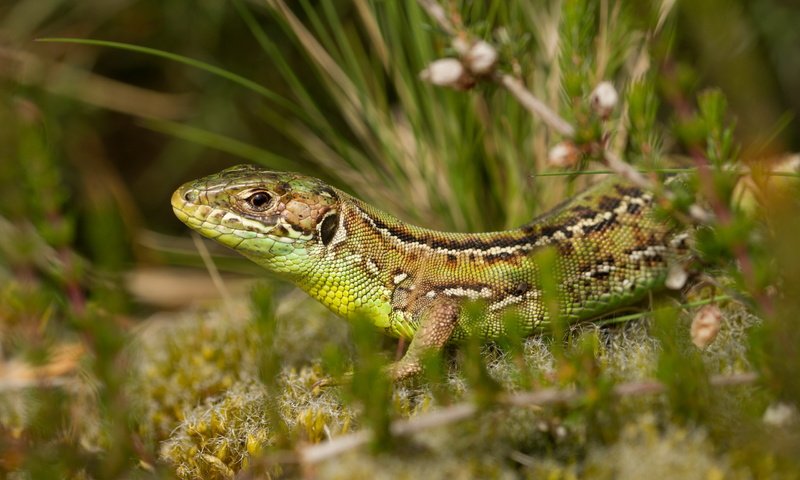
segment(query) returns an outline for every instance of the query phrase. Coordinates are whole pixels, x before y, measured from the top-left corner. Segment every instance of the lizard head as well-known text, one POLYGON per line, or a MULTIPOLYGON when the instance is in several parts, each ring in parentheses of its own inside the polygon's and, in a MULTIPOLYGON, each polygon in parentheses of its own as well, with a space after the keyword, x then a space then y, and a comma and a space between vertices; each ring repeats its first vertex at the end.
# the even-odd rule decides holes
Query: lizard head
POLYGON ((240 165, 206 177, 184 184, 174 192, 171 201, 175 215, 184 223, 201 234, 234 249, 260 263, 268 262, 272 263, 285 261, 287 257, 301 255, 315 246, 326 246, 333 240, 340 224, 339 195, 335 190, 320 180, 294 173, 276 172, 249 165, 240 165))

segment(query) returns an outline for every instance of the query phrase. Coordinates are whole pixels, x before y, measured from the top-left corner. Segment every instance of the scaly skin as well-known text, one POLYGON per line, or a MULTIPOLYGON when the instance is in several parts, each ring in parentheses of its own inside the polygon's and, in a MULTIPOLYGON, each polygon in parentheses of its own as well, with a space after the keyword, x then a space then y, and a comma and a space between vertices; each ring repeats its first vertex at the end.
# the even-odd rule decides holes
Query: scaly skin
POLYGON ((406 355, 390 371, 397 380, 420 372, 420 357, 426 350, 442 348, 446 343, 472 334, 488 339, 503 336, 507 318, 518 319, 517 331, 529 336, 547 326, 549 314, 543 300, 540 274, 557 276, 559 313, 570 321, 590 319, 641 299, 648 292, 662 287, 671 265, 685 261, 686 235, 677 235, 652 217, 652 195, 617 179, 603 182, 529 224, 513 230, 472 234, 441 232, 409 225, 319 180, 294 173, 273 172, 244 164, 184 185, 173 194, 172 206, 178 218, 196 231, 235 250, 269 270, 297 285, 335 312, 349 319, 366 318, 388 334, 412 340, 406 355), (555 272, 541 272, 537 264, 537 252, 550 247, 556 251, 555 272))

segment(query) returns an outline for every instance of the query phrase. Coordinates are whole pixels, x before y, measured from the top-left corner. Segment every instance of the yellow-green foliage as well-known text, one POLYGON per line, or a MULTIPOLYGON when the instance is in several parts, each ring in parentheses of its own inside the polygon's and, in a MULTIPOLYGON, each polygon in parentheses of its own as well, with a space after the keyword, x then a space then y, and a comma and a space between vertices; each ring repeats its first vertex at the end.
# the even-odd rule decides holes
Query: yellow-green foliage
POLYGON ((466 479, 475 478, 510 479, 517 478, 515 471, 499 458, 477 452, 468 458, 425 454, 420 452, 409 451, 402 455, 386 455, 350 454, 325 464, 318 471, 318 478, 337 480, 368 480, 373 479, 384 480, 399 479, 408 480, 424 478, 443 478, 466 479))
MULTIPOLYGON (((267 394, 266 388, 258 379, 257 358, 265 343, 258 334, 250 312, 240 305, 232 311, 224 310, 181 314, 176 318, 165 315, 152 319, 129 349, 135 366, 128 392, 138 409, 136 419, 140 431, 145 437, 160 441, 166 439, 160 449, 162 458, 173 466, 181 478, 221 478, 240 469, 248 456, 275 442, 275 436, 283 434, 293 441, 317 442, 348 431, 353 420, 353 412, 336 399, 332 388, 321 392, 313 387, 323 376, 319 366, 294 369, 288 366, 279 374, 271 398, 267 394), (281 419, 278 428, 269 424, 271 418, 281 419), (268 409, 276 409, 273 416, 268 409)), ((280 322, 275 343, 296 346, 295 360, 313 355, 309 347, 322 342, 326 332, 313 326, 326 317, 320 314, 306 326, 289 314, 286 322, 280 322)))
MULTIPOLYGON (((0 478, 165 478, 296 477, 306 473, 322 478, 799 478, 800 278, 798 187, 763 179, 771 163, 760 157, 798 143, 797 128, 781 119, 795 82, 798 9, 774 0, 681 2, 624 0, 619 2, 439 1, 461 39, 480 39, 498 48, 497 74, 509 74, 576 127, 575 138, 560 135, 489 76, 465 92, 422 83, 419 73, 437 59, 461 55, 451 35, 414 1, 176 2, 15 0, 0 3, 0 394, 0 478), (364 367, 363 337, 298 291, 264 293, 253 312, 240 304, 157 315, 138 329, 139 316, 154 306, 133 303, 121 279, 142 266, 202 265, 167 207, 170 193, 184 180, 237 161, 317 175, 411 222, 449 230, 478 231, 516 226, 570 195, 582 182, 546 163, 552 148, 566 141, 582 152, 575 169, 605 169, 603 153, 614 153, 636 168, 659 169, 665 153, 689 154, 686 187, 656 193, 665 220, 685 225, 698 205, 714 213, 695 237, 701 271, 724 283, 723 292, 744 299, 762 322, 737 303, 724 303, 722 330, 702 352, 688 340, 693 311, 662 313, 611 326, 576 325, 562 337, 532 337, 520 345, 463 346, 449 353, 442 382, 407 382, 388 391, 364 381, 360 388, 314 386, 338 368, 337 359, 364 367), (474 417, 405 436, 381 441, 300 470, 287 454, 341 435, 431 413, 463 401, 481 406, 474 417), (504 393, 553 387, 579 398, 567 405, 508 407, 496 402, 504 393), (112 39, 153 47, 123 52, 106 44, 58 45, 32 42, 46 35, 112 39), (588 97, 603 80, 615 85, 620 103, 606 119, 593 113, 588 97), (615 383, 662 380, 665 394, 618 397, 609 394, 615 383), (755 371, 759 383, 729 389, 709 386, 708 375, 755 371), (752 199, 737 206, 731 194, 742 171, 755 188, 752 199), (55 362, 53 353, 75 344, 84 352, 69 362, 55 362), (722 83, 724 92, 697 93, 698 87, 722 83)), ((390 360, 395 344, 373 340, 373 358, 390 360)), ((219 270, 247 268, 220 255, 219 270)), ((660 187, 659 173, 646 174, 660 187)))
POLYGON ((247 321, 247 309, 241 309, 238 315, 229 315, 221 311, 197 315, 188 314, 181 318, 172 318, 168 321, 150 321, 129 351, 134 355, 135 371, 129 386, 130 394, 142 410, 138 422, 140 432, 147 438, 163 439, 175 428, 178 422, 185 419, 187 410, 209 398, 223 394, 238 382, 256 377, 257 353, 261 343, 252 323, 247 321))
MULTIPOLYGON (((161 456, 183 478, 226 478, 269 451, 269 446, 281 442, 320 442, 357 428, 358 409, 339 399, 339 387, 314 388, 327 372, 317 363, 299 368, 285 367, 278 375, 271 393, 258 379, 255 359, 262 342, 255 338, 254 327, 245 314, 235 318, 218 312, 188 315, 178 321, 162 318, 142 334, 138 353, 139 375, 134 392, 137 403, 148 407, 140 428, 166 439, 160 448, 161 456)), ((473 420, 418 434, 404 440, 396 452, 375 457, 363 451, 327 462, 318 473, 324 478, 340 478, 350 472, 355 478, 382 475, 412 478, 425 471, 437 476, 511 476, 529 454, 537 454, 536 464, 568 476, 581 457, 588 454, 584 464, 599 478, 632 469, 631 457, 656 455, 659 468, 677 461, 682 468, 707 468, 710 475, 728 472, 728 464, 718 458, 701 429, 669 427, 661 433, 654 418, 640 419, 641 412, 661 404, 658 398, 634 399, 603 407, 621 414, 619 440, 597 453, 591 446, 598 438, 582 417, 549 408, 501 408, 473 420), (684 439, 687 450, 669 450, 684 439), (604 455, 615 462, 600 469, 604 455), (538 457, 544 451, 558 452, 555 457, 538 457), (405 461, 413 452, 415 462, 405 461)), ((659 344, 648 332, 650 321, 646 318, 606 328, 587 324, 573 328, 564 350, 572 352, 587 335, 597 337, 597 358, 604 374, 620 382, 651 378, 658 359, 659 344)), ((756 320, 739 307, 730 307, 718 338, 702 355, 711 372, 740 372, 748 366, 745 354, 746 328, 756 320)), ((524 366, 541 387, 559 385, 559 372, 551 347, 552 339, 539 336, 524 340, 524 366)), ((407 383, 396 388, 387 407, 395 418, 407 418, 442 406, 431 386, 407 383)), ((276 327, 282 336, 273 348, 287 345, 313 359, 324 331, 297 329, 294 314, 286 311, 276 327)), ((508 352, 494 348, 483 349, 488 372, 506 389, 517 390, 520 365, 508 352)), ((446 378, 447 401, 462 401, 471 397, 470 387, 465 383, 461 351, 446 378)), ((687 336, 691 311, 680 322, 687 336)))
POLYGON ((335 389, 320 389, 314 385, 326 377, 319 365, 298 370, 290 369, 281 374, 277 383, 277 406, 279 416, 286 426, 287 435, 294 443, 299 441, 315 443, 332 438, 337 435, 349 432, 355 421, 355 412, 338 400, 335 389))
POLYGON ((631 419, 622 430, 619 441, 607 446, 600 446, 591 450, 580 469, 573 465, 561 465, 547 459, 533 461, 525 470, 526 476, 533 478, 565 479, 580 478, 630 480, 653 478, 663 479, 712 480, 751 478, 745 471, 735 469, 725 455, 719 453, 702 429, 689 429, 672 425, 660 425, 651 415, 642 415, 631 419))
POLYGON ((252 457, 267 452, 267 447, 279 442, 319 442, 348 432, 353 421, 354 412, 341 403, 336 401, 332 391, 320 392, 312 387, 322 377, 318 368, 306 368, 300 371, 286 371, 279 378, 272 393, 256 379, 241 381, 219 396, 209 398, 199 406, 187 409, 182 413, 183 419, 160 447, 160 458, 172 465, 180 478, 226 478, 249 464, 252 457), (280 425, 270 425, 271 420, 276 418, 280 425))
POLYGON ((184 413, 184 419, 179 426, 162 445, 160 450, 162 458, 174 465, 177 475, 182 478, 197 479, 230 478, 237 471, 246 465, 250 456, 258 453, 271 443, 271 434, 264 408, 264 391, 262 386, 254 382, 243 382, 237 384, 222 395, 212 399, 184 413))

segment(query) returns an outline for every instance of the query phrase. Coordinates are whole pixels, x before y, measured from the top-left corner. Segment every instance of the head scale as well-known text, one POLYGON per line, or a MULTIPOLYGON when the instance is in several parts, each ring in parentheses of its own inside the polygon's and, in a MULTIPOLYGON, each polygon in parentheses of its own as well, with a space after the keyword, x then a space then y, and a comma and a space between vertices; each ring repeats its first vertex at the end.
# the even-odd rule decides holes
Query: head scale
POLYGON ((279 257, 305 253, 314 248, 323 248, 331 242, 339 227, 339 195, 335 190, 320 180, 294 173, 275 172, 249 165, 240 165, 183 185, 172 196, 173 210, 179 219, 200 233, 257 260, 261 263, 279 257))

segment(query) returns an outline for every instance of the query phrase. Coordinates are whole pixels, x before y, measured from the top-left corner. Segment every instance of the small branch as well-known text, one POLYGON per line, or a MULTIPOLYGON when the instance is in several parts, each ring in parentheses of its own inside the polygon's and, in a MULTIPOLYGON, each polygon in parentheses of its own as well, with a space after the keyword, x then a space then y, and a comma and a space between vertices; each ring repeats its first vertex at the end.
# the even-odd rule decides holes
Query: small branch
POLYGON ((621 159, 614 153, 606 148, 603 152, 604 163, 608 166, 609 169, 620 175, 632 183, 637 186, 651 191, 654 190, 654 186, 651 181, 635 168, 621 159))
POLYGON ((575 128, 532 94, 522 83, 522 82, 511 75, 507 74, 502 74, 499 79, 500 84, 516 97, 519 102, 532 114, 541 117, 544 122, 564 136, 572 138, 575 134, 575 128))
MULTIPOLYGON (((542 119, 544 123, 563 136, 572 140, 576 134, 576 128, 550 108, 525 87, 524 83, 514 76, 506 73, 499 73, 494 75, 476 75, 481 78, 490 79, 506 89, 533 115, 542 119)), ((586 146, 593 151, 599 150, 602 154, 601 161, 611 170, 638 187, 652 191, 657 190, 656 185, 632 166, 621 159, 601 141, 586 146)), ((453 37, 453 46, 464 55, 464 49, 458 49, 459 44, 472 44, 472 41, 466 41, 469 35, 460 24, 456 25, 448 16, 444 8, 435 0, 418 0, 419 4, 438 25, 447 33, 453 37)), ((693 220, 700 223, 706 223, 711 216, 700 205, 694 205, 693 220)), ((454 88, 466 88, 456 80, 451 82, 433 83, 443 85, 447 84, 454 88)), ((614 99, 609 108, 616 104, 617 94, 610 82, 606 90, 610 89, 614 99)), ((666 200, 672 200, 672 195, 667 191, 661 191, 666 200)), ((469 70, 463 58, 459 61, 469 70)), ((474 81, 472 76, 467 75, 470 79, 474 81)), ((599 90, 599 85, 594 94, 599 90)), ((703 165, 697 165, 701 169, 703 165)))
POLYGON ((372 438, 372 432, 368 430, 362 430, 354 433, 336 437, 329 441, 303 448, 298 453, 298 457, 301 464, 308 465, 318 463, 327 459, 335 457, 348 451, 353 450, 367 444, 372 438))
MULTIPOLYGON (((521 81, 509 74, 503 74, 499 76, 489 76, 509 91, 532 114, 541 117, 543 121, 564 136, 572 138, 575 134, 574 127, 538 99, 525 87, 521 81)), ((460 36, 464 34, 461 29, 456 27, 448 17, 444 8, 435 0, 418 0, 419 4, 428 14, 445 32, 454 37, 460 36)))
POLYGON ((229 315, 233 315, 233 300, 215 264, 211 255, 201 237, 193 232, 192 235, 192 239, 197 250, 208 272, 215 287, 218 291, 224 302, 229 315))
MULTIPOLYGON (((406 420, 393 422, 389 430, 393 436, 409 435, 433 428, 449 425, 475 416, 480 410, 474 403, 461 403, 406 420)), ((301 464, 309 466, 366 445, 373 437, 372 431, 362 430, 355 433, 337 437, 327 442, 299 449, 297 456, 301 464)), ((585 395, 582 391, 551 388, 540 390, 514 393, 501 396, 497 404, 504 406, 524 407, 534 405, 572 404, 582 399, 585 395)), ((614 386, 611 396, 618 398, 658 395, 665 392, 668 386, 656 381, 642 381, 625 383, 614 386)), ((758 380, 758 376, 752 372, 731 375, 717 375, 710 378, 709 383, 716 387, 729 387, 753 384, 758 380)))
POLYGON ((421 415, 404 421, 394 422, 390 428, 391 433, 396 436, 413 434, 417 432, 450 424, 472 417, 478 412, 478 407, 471 403, 462 403, 425 415, 421 415))
POLYGON ((63 386, 74 380, 74 374, 86 352, 85 347, 78 343, 67 343, 54 348, 50 353, 49 362, 41 365, 33 365, 28 362, 20 360, 13 360, 0 363, 0 392, 14 391, 31 388, 51 388, 63 386))
POLYGON ((443 7, 435 0, 418 0, 419 5, 427 12, 429 16, 437 22, 442 30, 454 37, 458 32, 448 17, 443 7))

